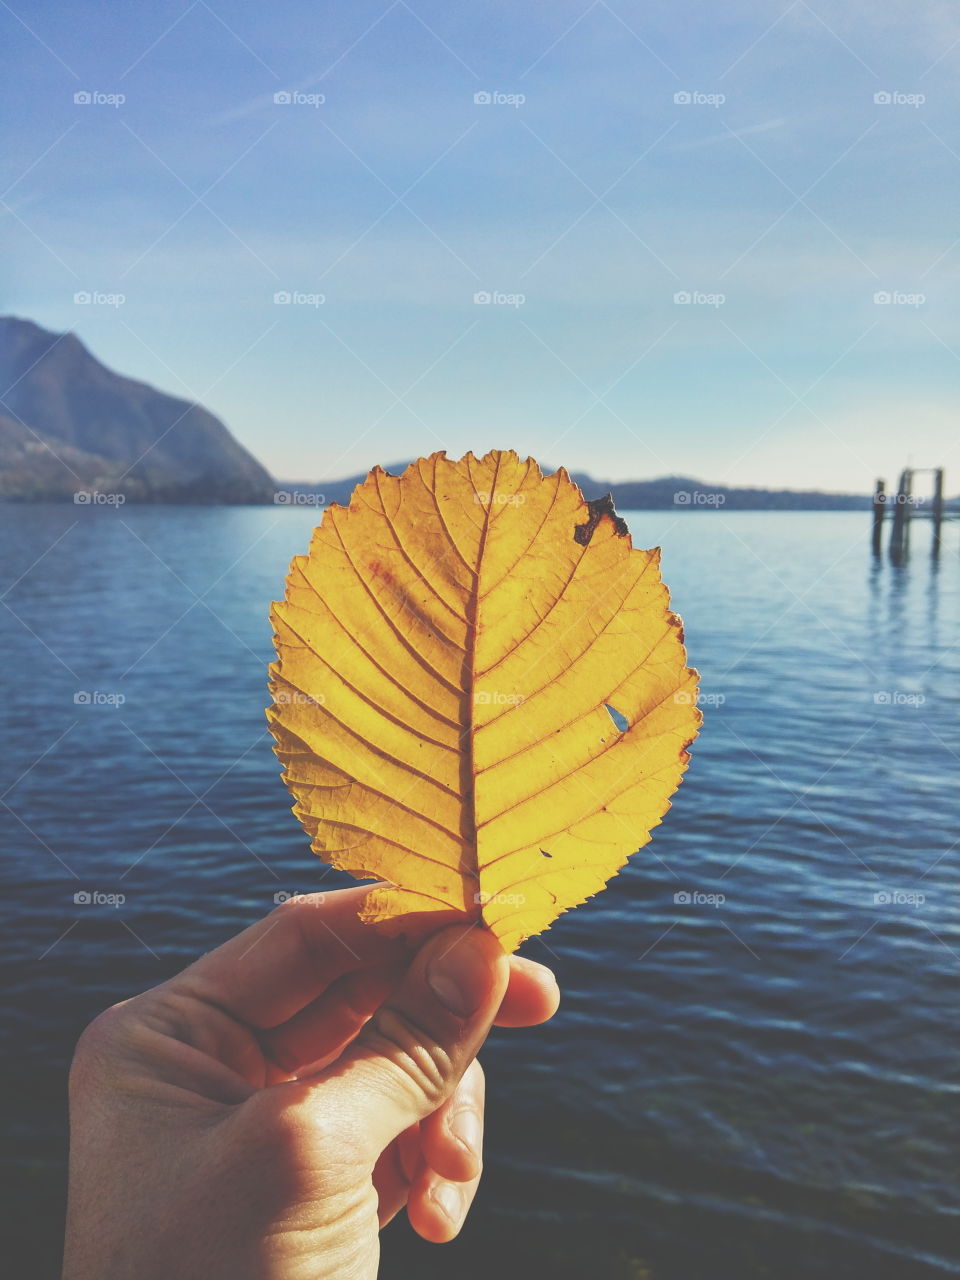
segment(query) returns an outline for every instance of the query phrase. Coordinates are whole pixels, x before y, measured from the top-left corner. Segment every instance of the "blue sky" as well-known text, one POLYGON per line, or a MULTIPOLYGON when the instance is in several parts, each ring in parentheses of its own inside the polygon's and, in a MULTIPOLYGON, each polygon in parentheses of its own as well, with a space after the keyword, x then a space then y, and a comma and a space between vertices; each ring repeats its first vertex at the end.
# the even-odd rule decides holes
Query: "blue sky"
POLYGON ((960 363, 959 87, 960 9, 952 3, 849 0, 706 3, 447 3, 431 0, 253 6, 233 0, 32 4, 0 4, 1 310, 77 332, 105 364, 211 407, 279 478, 325 479, 430 451, 513 447, 546 463, 620 479, 679 473, 726 483, 861 490, 904 465, 946 464, 950 492, 960 487, 955 417, 960 363))

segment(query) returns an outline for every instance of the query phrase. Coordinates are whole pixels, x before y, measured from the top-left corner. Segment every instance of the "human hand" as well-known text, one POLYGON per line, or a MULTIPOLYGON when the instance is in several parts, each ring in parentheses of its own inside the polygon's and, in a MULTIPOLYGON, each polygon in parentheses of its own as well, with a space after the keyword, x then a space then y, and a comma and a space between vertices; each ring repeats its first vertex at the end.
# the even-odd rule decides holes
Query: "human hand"
POLYGON ((379 1261, 378 1230, 405 1205, 412 1225, 427 1240, 441 1242, 456 1236, 472 1200, 481 1170, 483 1075, 475 1057, 491 1025, 530 1026, 552 1017, 560 998, 551 972, 533 961, 506 956, 484 928, 455 926, 430 937, 418 951, 359 922, 356 912, 369 886, 293 899, 171 980, 101 1014, 80 1038, 71 1073, 71 1151, 65 1280, 373 1280, 379 1261))

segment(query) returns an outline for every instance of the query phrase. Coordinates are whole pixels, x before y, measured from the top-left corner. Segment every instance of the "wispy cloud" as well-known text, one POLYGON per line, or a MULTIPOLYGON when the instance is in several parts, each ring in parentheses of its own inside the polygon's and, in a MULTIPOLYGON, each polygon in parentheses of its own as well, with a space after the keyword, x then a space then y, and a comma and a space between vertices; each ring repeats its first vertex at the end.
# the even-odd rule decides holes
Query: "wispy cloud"
POLYGON ((701 138, 683 141, 663 148, 665 154, 678 153, 707 147, 755 134, 763 133, 783 127, 788 122, 783 118, 777 118, 733 130, 727 129, 722 132, 710 134, 701 138))
POLYGON ((277 109, 275 94, 279 92, 285 92, 293 94, 308 93, 325 79, 327 72, 291 84, 277 85, 276 89, 253 97, 221 112, 215 114, 203 120, 203 127, 211 129, 252 117, 260 116, 277 109))

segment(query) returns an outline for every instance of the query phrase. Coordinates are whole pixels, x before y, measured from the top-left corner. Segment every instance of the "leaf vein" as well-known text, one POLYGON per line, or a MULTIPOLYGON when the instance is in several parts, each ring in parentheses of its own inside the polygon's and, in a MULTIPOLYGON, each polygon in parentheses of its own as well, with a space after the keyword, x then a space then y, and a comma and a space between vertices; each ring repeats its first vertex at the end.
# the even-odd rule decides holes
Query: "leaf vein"
MULTIPOLYGON (((417 729, 389 711, 364 693, 347 678, 325 658, 316 651, 313 647, 288 621, 287 624, 321 663, 351 691, 360 699, 386 719, 412 734, 421 740, 457 754, 457 748, 432 737, 421 730, 417 729)), ((313 696, 284 674, 278 674, 273 677, 308 698, 313 696)), ((453 724, 452 727, 459 729, 459 725, 453 724)), ((326 708, 326 703, 322 704, 326 708)))
POLYGON ((355 575, 385 621, 404 647, 421 667, 451 691, 459 696, 463 693, 420 653, 406 638, 387 613, 377 595, 370 588, 360 573, 344 541, 340 530, 336 523, 331 521, 345 555, 355 575))

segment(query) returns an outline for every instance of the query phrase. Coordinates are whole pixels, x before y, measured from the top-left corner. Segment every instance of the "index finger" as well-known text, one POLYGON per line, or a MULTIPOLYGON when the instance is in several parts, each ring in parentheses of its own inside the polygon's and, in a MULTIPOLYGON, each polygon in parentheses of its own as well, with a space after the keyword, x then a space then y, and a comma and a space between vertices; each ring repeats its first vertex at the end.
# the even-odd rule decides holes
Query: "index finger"
POLYGON ((324 993, 329 985, 348 972, 396 963, 398 976, 410 959, 411 951, 401 940, 388 938, 369 925, 361 923, 358 914, 364 897, 376 885, 364 885, 328 893, 298 895, 275 909, 268 916, 195 962, 171 982, 180 990, 219 1007, 253 1028, 266 1029, 282 1024, 324 993))

